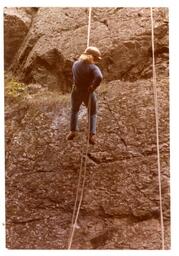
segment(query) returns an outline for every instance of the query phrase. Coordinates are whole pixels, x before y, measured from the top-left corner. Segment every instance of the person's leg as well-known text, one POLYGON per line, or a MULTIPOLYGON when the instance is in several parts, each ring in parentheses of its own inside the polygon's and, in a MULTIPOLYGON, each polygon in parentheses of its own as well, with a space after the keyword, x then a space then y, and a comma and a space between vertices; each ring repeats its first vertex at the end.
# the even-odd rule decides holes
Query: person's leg
POLYGON ((95 142, 96 127, 97 111, 97 102, 95 93, 94 92, 89 95, 91 96, 87 96, 84 101, 85 104, 88 109, 88 112, 90 125, 89 130, 90 128, 90 135, 89 140, 90 144, 93 144, 94 146, 95 142))
POLYGON ((90 96, 91 96, 90 99, 91 99, 90 106, 90 110, 87 111, 90 112, 90 133, 92 134, 96 134, 96 127, 97 111, 97 104, 96 99, 96 95, 93 91, 90 96))
POLYGON ((68 140, 73 139, 75 136, 75 131, 77 131, 78 118, 78 114, 80 106, 82 102, 82 99, 80 93, 76 90, 78 89, 73 88, 72 90, 71 97, 71 108, 70 125, 70 132, 67 137, 68 140))
POLYGON ((80 93, 76 90, 78 89, 73 89, 71 95, 71 112, 70 125, 70 129, 71 131, 75 131, 77 130, 78 116, 79 109, 82 102, 82 99, 80 93))

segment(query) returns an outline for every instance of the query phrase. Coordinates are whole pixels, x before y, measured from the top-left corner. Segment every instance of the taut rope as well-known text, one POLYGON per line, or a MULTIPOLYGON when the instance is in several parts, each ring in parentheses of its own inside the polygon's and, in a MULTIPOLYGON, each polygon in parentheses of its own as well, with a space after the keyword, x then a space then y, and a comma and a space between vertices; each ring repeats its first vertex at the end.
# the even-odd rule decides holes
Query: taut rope
POLYGON ((160 152, 159 133, 159 123, 158 110, 158 106, 157 87, 156 75, 155 60, 155 56, 154 37, 154 29, 153 14, 153 10, 154 9, 150 8, 151 14, 151 31, 152 49, 152 60, 153 78, 153 87, 154 97, 155 113, 156 131, 156 138, 157 154, 158 180, 159 191, 160 209, 160 213, 161 231, 162 249, 163 250, 165 249, 164 236, 164 223, 163 216, 162 201, 161 176, 160 156, 160 152))

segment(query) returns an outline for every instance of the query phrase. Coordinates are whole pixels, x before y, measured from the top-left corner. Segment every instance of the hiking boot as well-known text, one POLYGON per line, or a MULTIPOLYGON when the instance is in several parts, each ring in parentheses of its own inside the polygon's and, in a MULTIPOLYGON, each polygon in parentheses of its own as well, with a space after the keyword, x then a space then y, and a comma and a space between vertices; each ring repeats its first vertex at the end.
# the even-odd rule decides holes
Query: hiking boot
POLYGON ((94 145, 96 142, 96 135, 94 134, 90 134, 89 141, 90 144, 94 145))
POLYGON ((66 138, 68 140, 73 140, 73 138, 74 138, 76 134, 75 131, 70 131, 66 138))

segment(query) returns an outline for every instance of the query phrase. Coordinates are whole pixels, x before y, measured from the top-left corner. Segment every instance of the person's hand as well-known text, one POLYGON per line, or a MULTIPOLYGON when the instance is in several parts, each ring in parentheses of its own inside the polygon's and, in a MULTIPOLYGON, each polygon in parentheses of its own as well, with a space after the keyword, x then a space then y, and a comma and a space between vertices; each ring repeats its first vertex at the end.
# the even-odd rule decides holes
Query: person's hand
POLYGON ((91 93, 93 92, 95 88, 93 87, 95 86, 91 85, 88 87, 88 92, 91 93))

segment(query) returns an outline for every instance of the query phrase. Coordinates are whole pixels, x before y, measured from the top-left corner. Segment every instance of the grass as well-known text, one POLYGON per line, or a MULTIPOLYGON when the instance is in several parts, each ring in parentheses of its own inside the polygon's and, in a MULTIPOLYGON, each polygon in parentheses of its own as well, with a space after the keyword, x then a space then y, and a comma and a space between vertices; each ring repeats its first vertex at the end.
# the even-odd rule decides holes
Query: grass
POLYGON ((18 103, 24 100, 27 100, 31 105, 44 106, 48 106, 52 108, 60 104, 64 105, 68 104, 70 98, 70 94, 63 94, 59 91, 50 91, 44 88, 39 89, 39 90, 32 94, 30 92, 27 84, 20 82, 9 73, 5 73, 4 81, 5 89, 5 95, 6 103, 18 103))
POLYGON ((65 95, 59 93, 61 92, 49 91, 39 91, 38 93, 34 95, 29 99, 28 100, 31 106, 37 108, 43 112, 49 112, 60 111, 61 108, 65 107, 69 104, 69 100, 70 100, 69 94, 65 95))

